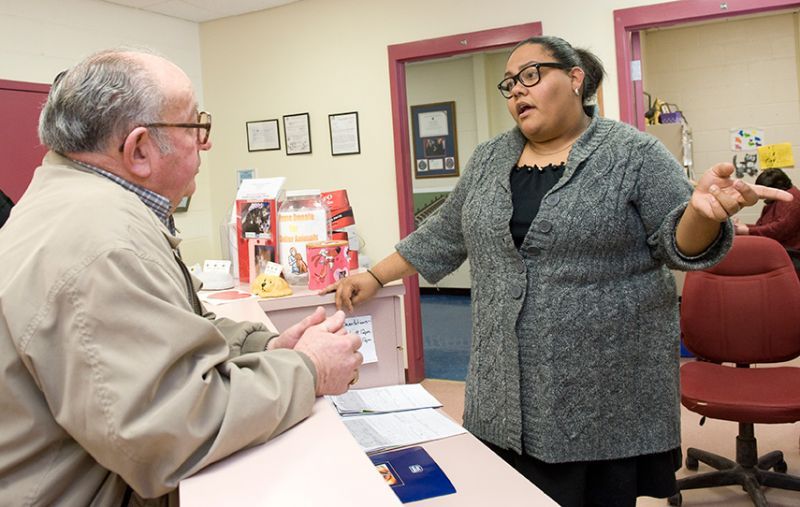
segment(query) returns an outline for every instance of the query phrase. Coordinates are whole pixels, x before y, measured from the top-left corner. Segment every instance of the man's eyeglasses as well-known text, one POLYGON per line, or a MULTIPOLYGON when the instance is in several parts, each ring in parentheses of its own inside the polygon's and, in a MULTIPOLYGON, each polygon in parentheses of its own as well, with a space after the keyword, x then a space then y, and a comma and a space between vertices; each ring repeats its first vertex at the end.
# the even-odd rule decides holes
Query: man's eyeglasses
POLYGON ((210 135, 212 121, 212 117, 210 113, 204 111, 198 112, 197 123, 151 123, 140 125, 149 128, 167 128, 171 127, 182 128, 197 128, 197 142, 202 145, 207 143, 210 135))
POLYGON ((526 87, 533 87, 540 81, 541 77, 540 68, 545 67, 564 69, 569 69, 571 66, 556 62, 544 62, 542 63, 534 63, 524 67, 515 75, 503 79, 497 86, 502 96, 508 99, 512 97, 511 91, 517 82, 526 87))

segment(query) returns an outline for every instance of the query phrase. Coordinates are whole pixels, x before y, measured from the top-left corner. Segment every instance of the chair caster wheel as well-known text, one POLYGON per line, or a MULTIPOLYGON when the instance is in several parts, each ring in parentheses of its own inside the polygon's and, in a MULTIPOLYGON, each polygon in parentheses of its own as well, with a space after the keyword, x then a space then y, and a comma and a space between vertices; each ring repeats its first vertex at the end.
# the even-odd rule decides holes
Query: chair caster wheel
POLYGON ((788 469, 787 464, 785 461, 781 460, 781 461, 777 463, 772 467, 775 472, 780 473, 786 473, 788 469))
POLYGON ((674 506, 678 507, 682 505, 682 495, 679 491, 678 493, 668 498, 668 503, 670 506, 674 506))
POLYGON ((697 459, 687 455, 685 462, 685 465, 687 469, 693 471, 697 471, 699 467, 699 462, 697 459))

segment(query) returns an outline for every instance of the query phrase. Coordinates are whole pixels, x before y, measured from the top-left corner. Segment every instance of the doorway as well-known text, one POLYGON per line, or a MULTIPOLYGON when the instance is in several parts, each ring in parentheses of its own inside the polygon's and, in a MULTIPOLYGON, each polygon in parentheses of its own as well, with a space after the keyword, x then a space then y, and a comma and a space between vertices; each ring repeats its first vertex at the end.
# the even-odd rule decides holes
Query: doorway
POLYGON ((645 99, 641 84, 641 55, 640 32, 648 29, 755 14, 800 7, 800 2, 793 0, 733 1, 711 2, 704 0, 682 0, 660 4, 616 10, 614 16, 620 115, 620 120, 635 126, 641 130, 645 128, 645 99))
MULTIPOLYGON (((409 135, 408 102, 406 92, 406 78, 405 67, 408 63, 482 51, 490 51, 512 46, 524 38, 542 35, 541 22, 534 22, 525 24, 393 45, 388 47, 396 175, 400 235, 402 239, 415 230, 409 135)), ((419 292, 419 281, 417 275, 404 279, 406 292, 404 297, 407 355, 407 382, 414 383, 421 381, 425 375, 419 292)))

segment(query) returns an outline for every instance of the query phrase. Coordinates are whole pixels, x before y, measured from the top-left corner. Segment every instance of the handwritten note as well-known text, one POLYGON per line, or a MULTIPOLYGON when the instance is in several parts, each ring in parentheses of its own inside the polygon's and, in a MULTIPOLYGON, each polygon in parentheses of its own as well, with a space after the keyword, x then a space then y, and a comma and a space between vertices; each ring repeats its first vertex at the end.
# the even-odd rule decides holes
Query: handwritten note
POLYGON ((360 336, 362 340, 362 345, 359 350, 364 359, 363 362, 364 364, 377 362, 378 360, 375 346, 372 322, 372 317, 368 315, 349 318, 345 319, 344 325, 348 333, 356 334, 360 336))

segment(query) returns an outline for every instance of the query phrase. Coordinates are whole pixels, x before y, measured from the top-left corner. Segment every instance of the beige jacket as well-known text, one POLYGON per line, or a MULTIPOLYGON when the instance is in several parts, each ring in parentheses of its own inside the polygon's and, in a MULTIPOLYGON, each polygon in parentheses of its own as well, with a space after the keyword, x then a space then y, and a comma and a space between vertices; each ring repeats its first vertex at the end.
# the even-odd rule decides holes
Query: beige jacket
POLYGON ((223 319, 216 322, 195 314, 187 297, 187 283, 172 253, 178 242, 134 194, 105 178, 84 170, 59 155, 49 153, 0 234, 0 505, 120 505, 130 484, 134 491, 131 503, 139 505, 141 498, 157 498, 156 504, 176 504, 178 481, 237 450, 263 442, 309 416, 314 401, 315 371, 305 355, 292 351, 258 352, 270 336, 256 323, 237 326, 223 319))

